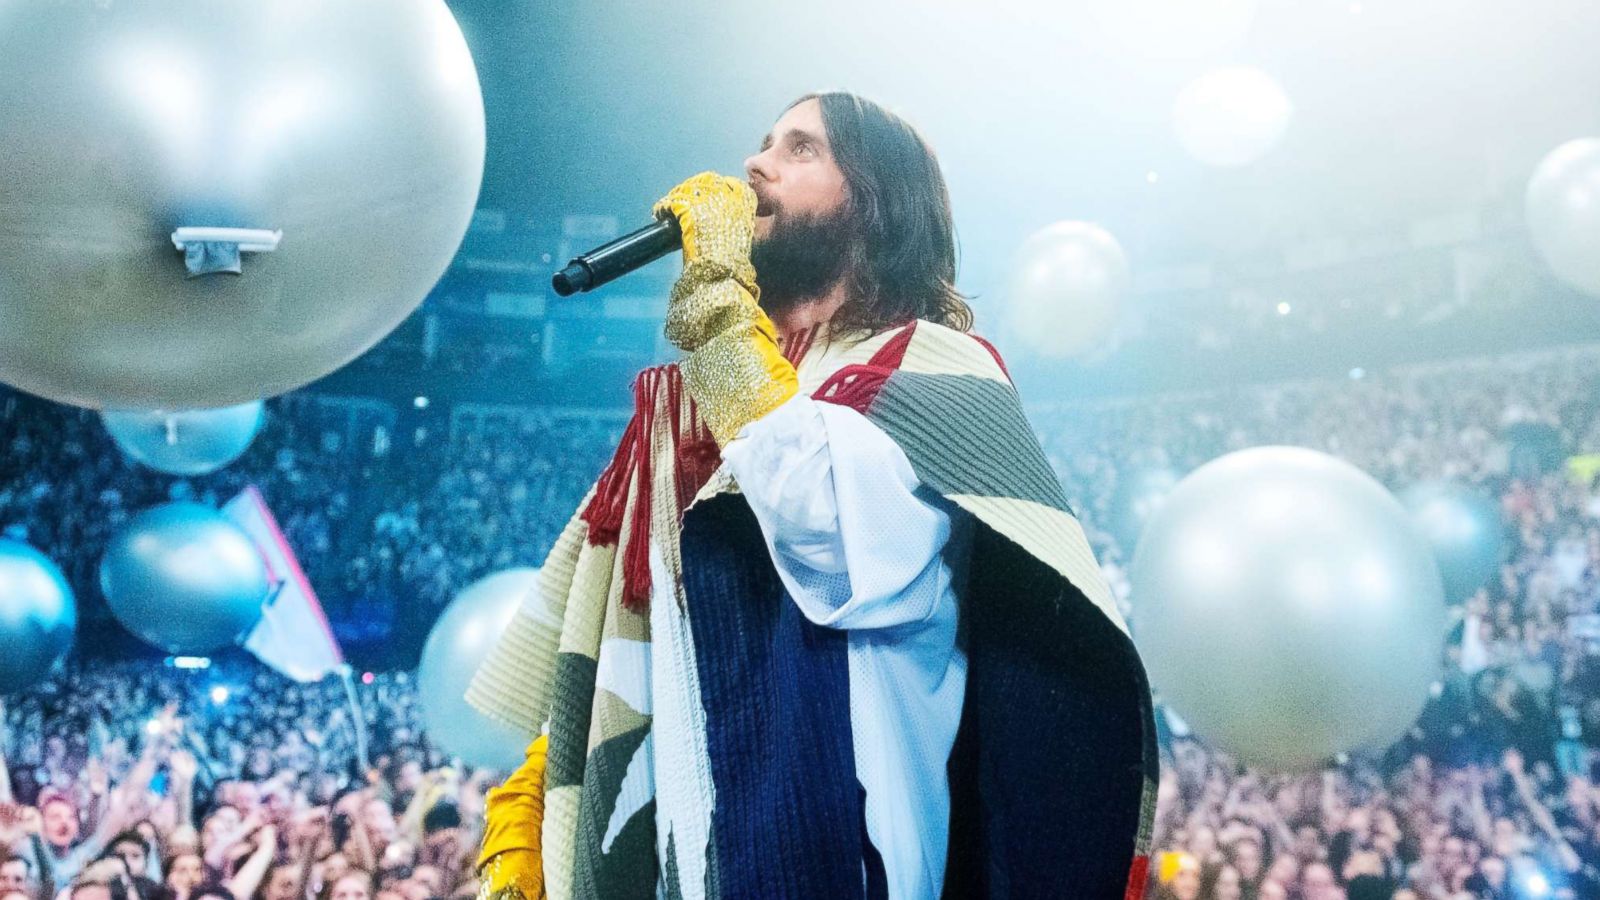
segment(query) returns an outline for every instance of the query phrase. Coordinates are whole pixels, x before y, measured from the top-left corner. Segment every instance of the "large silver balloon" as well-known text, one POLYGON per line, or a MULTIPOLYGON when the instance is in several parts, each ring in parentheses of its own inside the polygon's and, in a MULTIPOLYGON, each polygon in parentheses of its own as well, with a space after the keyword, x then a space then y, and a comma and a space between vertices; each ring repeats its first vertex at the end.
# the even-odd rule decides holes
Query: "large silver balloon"
POLYGON ((1600 196, 1600 137, 1574 140, 1560 146, 1546 156, 1535 169, 1528 185, 1525 202, 1526 218, 1534 245, 1555 274, 1568 284, 1591 295, 1600 296, 1600 196))
POLYGON ((192 409, 244 403, 299 387, 357 357, 404 320, 443 273, 466 230, 480 186, 485 146, 484 117, 478 79, 464 38, 443 0, 213 0, 185 5, 156 0, 0 0, 0 161, 0 380, 54 400, 93 408, 192 409), (173 233, 189 226, 282 231, 277 251, 243 255, 241 273, 189 277, 173 233))
POLYGON ((226 466, 244 453, 259 432, 264 421, 264 406, 260 400, 221 409, 178 412, 158 412, 115 410, 102 411, 101 417, 109 433, 120 449, 131 458, 150 468, 171 474, 189 476, 205 474, 226 466))
POLYGON ((1498 572, 1505 543, 1499 508, 1489 497, 1462 486, 1441 482, 1430 482, 1412 486, 1401 493, 1400 499, 1412 517, 1415 526, 1431 545, 1440 570, 1447 601, 1463 601, 1498 572))
POLYGON ((1007 310, 1008 326, 1014 338, 1036 353, 1055 359, 1087 355, 1108 342, 1121 320, 1130 270, 1125 253, 1115 238, 1102 227, 1088 222, 1067 221, 1054 224, 1034 233, 1020 248, 1009 291, 1007 310))
POLYGON ((0 537, 0 695, 26 689, 43 679, 71 647, 77 620, 74 595, 58 567, 47 557, 29 545, 0 537))
POLYGON ((258 623, 269 592, 269 576, 259 550, 242 530, 214 509, 194 503, 173 503, 149 509, 134 518, 110 542, 100 566, 101 588, 115 617, 132 632, 150 644, 175 654, 202 654, 228 647, 258 623))
POLYGON ((1325 454, 1293 447, 1261 447, 1229 454, 1196 470, 1178 485, 1144 531, 1131 570, 1134 633, 1156 688, 1197 733, 1247 762, 1283 771, 1311 767, 1349 748, 1386 745, 1405 732, 1420 713, 1440 668, 1446 620, 1439 575, 1429 548, 1395 497, 1362 471, 1325 454))
POLYGON ((521 604, 536 590, 539 569, 516 568, 489 575, 464 589, 435 623, 424 646, 417 679, 426 733, 436 746, 471 765, 509 771, 521 764, 529 736, 487 717, 470 706, 463 698, 474 674, 521 604))

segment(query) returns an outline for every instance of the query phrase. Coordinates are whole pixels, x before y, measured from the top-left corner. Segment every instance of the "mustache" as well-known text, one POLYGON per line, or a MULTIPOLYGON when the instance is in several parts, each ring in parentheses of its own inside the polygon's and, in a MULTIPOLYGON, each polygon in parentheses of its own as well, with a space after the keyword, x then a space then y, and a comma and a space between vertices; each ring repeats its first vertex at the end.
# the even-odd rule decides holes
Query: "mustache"
POLYGON ((759 216, 771 215, 779 211, 781 207, 779 203, 767 195, 759 188, 752 183, 750 186, 757 199, 757 207, 756 214, 759 216))

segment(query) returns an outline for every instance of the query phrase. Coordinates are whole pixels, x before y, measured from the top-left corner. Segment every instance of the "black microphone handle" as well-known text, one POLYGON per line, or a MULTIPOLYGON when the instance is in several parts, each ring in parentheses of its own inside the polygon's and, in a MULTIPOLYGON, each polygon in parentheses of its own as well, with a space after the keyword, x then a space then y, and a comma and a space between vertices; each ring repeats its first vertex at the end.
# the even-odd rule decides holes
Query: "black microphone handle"
POLYGON ((671 253, 681 248, 681 233, 677 219, 667 218, 616 239, 574 259, 552 277, 552 287, 560 297, 591 290, 671 253))

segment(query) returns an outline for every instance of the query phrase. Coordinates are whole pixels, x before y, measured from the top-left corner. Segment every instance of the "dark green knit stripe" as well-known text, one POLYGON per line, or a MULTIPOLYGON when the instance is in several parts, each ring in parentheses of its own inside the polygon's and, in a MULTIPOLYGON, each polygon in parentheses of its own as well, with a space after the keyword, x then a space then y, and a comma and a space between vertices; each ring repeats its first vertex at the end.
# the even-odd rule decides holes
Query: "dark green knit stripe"
POLYGON ((963 494, 1024 500, 1073 514, 1059 482, 1027 422, 1014 389, 1000 381, 972 375, 934 375, 900 371, 889 377, 866 414, 905 451, 921 481, 944 495, 963 494))
POLYGON ((546 788, 581 786, 589 751, 588 740, 597 673, 597 660, 579 653, 563 652, 557 656, 552 692, 551 729, 546 762, 546 788))
POLYGON ((615 810, 620 790, 631 762, 651 731, 648 724, 603 742, 591 752, 580 804, 573 900, 654 900, 658 869, 655 836, 655 804, 653 800, 634 812, 620 830, 608 852, 602 850, 603 839, 615 810))

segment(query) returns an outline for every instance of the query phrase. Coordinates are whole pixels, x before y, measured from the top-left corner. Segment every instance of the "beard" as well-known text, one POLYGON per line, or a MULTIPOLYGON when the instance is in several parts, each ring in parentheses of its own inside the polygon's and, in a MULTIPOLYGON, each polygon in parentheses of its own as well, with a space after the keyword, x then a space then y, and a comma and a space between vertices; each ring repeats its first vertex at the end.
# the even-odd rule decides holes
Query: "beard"
POLYGON ((773 210, 770 233, 754 242, 751 255, 761 293, 760 306, 771 315, 823 297, 848 271, 854 238, 853 220, 847 207, 826 215, 791 215, 778 208, 773 210))

